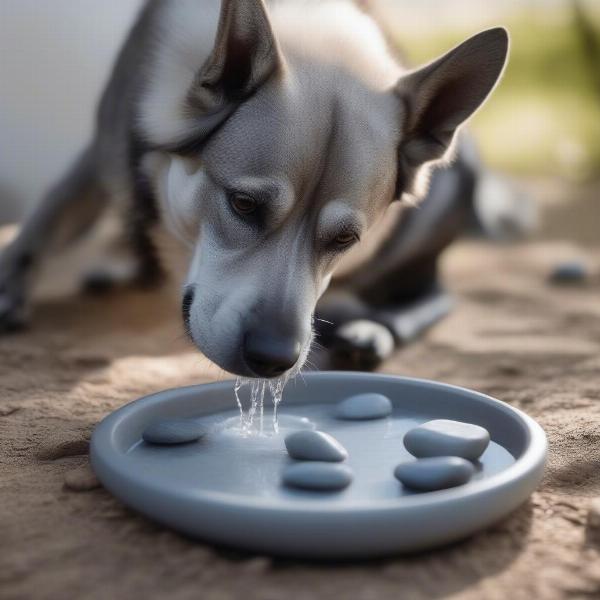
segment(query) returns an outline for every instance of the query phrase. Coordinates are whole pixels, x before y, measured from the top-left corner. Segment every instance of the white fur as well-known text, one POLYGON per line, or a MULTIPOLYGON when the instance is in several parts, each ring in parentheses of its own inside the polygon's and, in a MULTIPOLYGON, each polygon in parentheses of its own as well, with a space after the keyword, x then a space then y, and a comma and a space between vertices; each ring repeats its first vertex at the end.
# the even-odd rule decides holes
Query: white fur
POLYGON ((377 89, 386 89, 393 86, 401 74, 402 69, 391 54, 381 30, 370 16, 363 12, 354 4, 345 0, 289 0, 276 3, 269 9, 273 28, 285 55, 286 49, 297 52, 323 63, 333 64, 354 74, 368 84, 377 89))
POLYGON ((167 224, 174 234, 189 245, 193 244, 195 231, 198 219, 199 207, 199 191, 203 189, 203 182, 205 178, 205 173, 201 168, 191 174, 186 167, 184 159, 172 157, 167 176, 167 224))
MULTIPOLYGON (((323 63, 334 64, 354 74, 375 89, 391 88, 401 74, 401 68, 390 54, 383 35, 374 21, 350 2, 343 0, 281 0, 268 6, 273 28, 285 56, 286 50, 315 59, 323 63)), ((190 131, 192 124, 183 109, 183 102, 196 74, 208 58, 214 45, 221 4, 220 0, 171 0, 165 7, 160 18, 161 26, 150 68, 149 82, 140 106, 140 127, 152 143, 165 144, 184 136, 190 131)))
POLYGON ((155 43, 154 54, 150 68, 149 83, 142 100, 139 117, 141 128, 152 143, 165 144, 188 133, 191 127, 189 120, 183 113, 183 101, 197 73, 209 56, 214 45, 221 4, 220 0, 171 0, 165 6, 160 17, 161 29, 155 43))
POLYGON ((146 155, 142 168, 152 183, 166 229, 171 236, 180 242, 188 249, 194 246, 198 232, 200 215, 201 193, 206 178, 206 174, 197 161, 156 152, 146 155))

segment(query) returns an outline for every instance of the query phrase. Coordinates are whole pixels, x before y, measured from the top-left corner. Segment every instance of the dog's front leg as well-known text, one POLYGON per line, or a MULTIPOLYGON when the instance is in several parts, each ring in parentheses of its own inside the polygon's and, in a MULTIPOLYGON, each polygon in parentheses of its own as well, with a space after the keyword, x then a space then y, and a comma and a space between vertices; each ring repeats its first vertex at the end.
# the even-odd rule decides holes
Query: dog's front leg
POLYGON ((64 178, 50 191, 38 207, 26 221, 14 241, 0 252, 0 332, 6 332, 18 329, 25 325, 30 309, 30 288, 36 273, 47 256, 72 242, 85 232, 94 224, 106 205, 107 196, 97 179, 95 155, 92 149, 85 151, 64 178))

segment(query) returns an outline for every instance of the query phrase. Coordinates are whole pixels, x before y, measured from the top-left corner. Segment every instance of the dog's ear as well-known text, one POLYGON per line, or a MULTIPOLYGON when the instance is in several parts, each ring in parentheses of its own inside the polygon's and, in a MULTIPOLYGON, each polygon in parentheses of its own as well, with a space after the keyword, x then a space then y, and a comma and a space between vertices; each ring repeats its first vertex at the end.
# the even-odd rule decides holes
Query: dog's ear
POLYGON ((411 191, 416 170, 425 163, 443 158, 451 145, 457 128, 476 111, 492 90, 504 67, 508 49, 508 36, 506 30, 499 27, 482 32, 470 38, 446 54, 429 64, 402 77, 395 86, 395 92, 402 100, 404 112, 401 144, 399 150, 400 165, 398 191, 411 191))
POLYGON ((207 136, 229 116, 241 102, 250 96, 268 79, 282 68, 283 62, 263 0, 223 0, 218 28, 212 53, 195 78, 185 100, 185 113, 194 123, 193 136, 196 142, 207 136))

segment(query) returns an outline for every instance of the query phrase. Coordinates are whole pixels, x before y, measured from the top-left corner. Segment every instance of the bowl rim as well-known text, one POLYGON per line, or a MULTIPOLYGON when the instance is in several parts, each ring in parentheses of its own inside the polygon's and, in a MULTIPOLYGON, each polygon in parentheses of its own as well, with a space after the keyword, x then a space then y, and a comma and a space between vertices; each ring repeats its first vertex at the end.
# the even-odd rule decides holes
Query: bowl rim
MULTIPOLYGON (((492 409, 508 413, 519 421, 526 435, 526 447, 514 463, 498 473, 470 483, 467 489, 463 486, 397 498, 351 501, 342 505, 304 502, 283 504, 280 498, 247 496, 202 489, 193 490, 185 488, 177 490, 177 500, 201 503, 205 507, 213 506, 219 510, 242 508, 246 511, 267 511, 271 513, 326 513, 332 515, 339 513, 344 515, 403 510, 418 507, 424 509, 498 492, 501 488, 512 487, 538 472, 537 484, 546 460, 548 444, 545 432, 537 422, 519 409, 486 394, 455 385, 424 379, 377 373, 329 371, 303 373, 303 378, 317 381, 344 378, 379 380, 455 391, 487 405, 492 409)), ((134 479, 136 484, 146 492, 169 496, 169 491, 159 484, 135 474, 120 458, 123 454, 117 447, 117 430, 143 405, 160 404, 174 394, 201 389, 205 392, 233 388, 234 380, 223 381, 171 388, 143 396, 119 408, 104 418, 96 427, 92 436, 90 454, 93 468, 109 489, 122 499, 128 496, 112 486, 109 479, 115 476, 128 480, 134 479)))

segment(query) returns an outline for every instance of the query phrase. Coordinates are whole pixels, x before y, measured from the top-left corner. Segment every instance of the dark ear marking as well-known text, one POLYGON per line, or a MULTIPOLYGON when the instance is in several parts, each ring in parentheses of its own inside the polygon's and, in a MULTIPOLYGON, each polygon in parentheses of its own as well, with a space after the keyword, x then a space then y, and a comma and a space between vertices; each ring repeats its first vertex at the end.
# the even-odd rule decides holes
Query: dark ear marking
POLYGON ((176 114, 177 125, 172 126, 170 133, 158 133, 153 141, 155 149, 185 155, 203 147, 209 138, 238 108, 267 82, 284 72, 284 62, 267 13, 264 0, 222 0, 218 25, 212 50, 204 62, 200 62, 191 82, 186 84, 172 109, 176 114))
POLYGON ((196 139, 208 136, 227 118, 232 114, 240 103, 255 93, 261 85, 282 68, 283 62, 269 19, 263 0, 223 0, 220 18, 213 51, 196 76, 186 96, 184 110, 187 116, 196 121, 197 127, 192 137, 196 139))
POLYGON ((399 162, 398 185, 399 191, 411 191, 418 168, 425 163, 442 159, 452 144, 457 128, 477 110, 489 95, 499 78, 505 65, 508 49, 508 35, 505 29, 499 27, 478 33, 433 62, 402 77, 396 85, 394 90, 402 104, 404 124, 401 146, 399 150, 399 162))
POLYGON ((190 101, 202 101, 202 90, 206 93, 234 101, 242 99, 252 92, 273 73, 280 63, 279 52, 264 5, 262 0, 247 0, 243 2, 236 0, 224 0, 214 51, 203 69, 199 72, 194 85, 190 91, 190 101))

